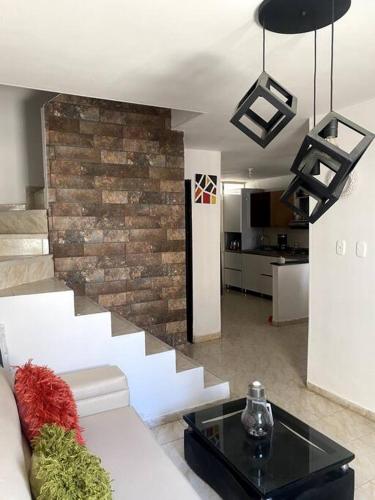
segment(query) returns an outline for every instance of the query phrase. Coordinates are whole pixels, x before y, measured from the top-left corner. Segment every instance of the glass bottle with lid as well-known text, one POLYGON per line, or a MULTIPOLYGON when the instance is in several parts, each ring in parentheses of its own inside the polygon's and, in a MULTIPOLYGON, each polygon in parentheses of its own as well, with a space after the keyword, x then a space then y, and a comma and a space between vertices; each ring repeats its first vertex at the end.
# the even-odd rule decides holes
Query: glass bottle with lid
POLYGON ((259 381, 255 381, 250 384, 247 396, 247 404, 241 416, 242 424, 249 435, 255 438, 264 438, 271 433, 273 426, 273 419, 271 406, 266 399, 264 386, 259 381))

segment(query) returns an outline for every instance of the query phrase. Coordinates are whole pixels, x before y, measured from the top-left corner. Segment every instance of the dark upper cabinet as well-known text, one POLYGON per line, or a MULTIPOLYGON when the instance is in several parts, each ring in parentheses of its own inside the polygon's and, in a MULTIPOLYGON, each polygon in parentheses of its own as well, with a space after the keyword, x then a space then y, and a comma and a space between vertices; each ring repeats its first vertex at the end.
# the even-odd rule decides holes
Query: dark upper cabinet
POLYGON ((292 210, 290 208, 280 201, 281 196, 283 193, 283 191, 276 191, 270 193, 271 197, 271 227, 287 227, 294 217, 292 210))
POLYGON ((280 200, 283 191, 275 191, 271 192, 263 192, 251 194, 251 227, 287 227, 290 222, 293 218, 293 212, 285 205, 280 200))
POLYGON ((269 227, 271 219, 271 193, 269 192, 251 193, 251 227, 269 227))

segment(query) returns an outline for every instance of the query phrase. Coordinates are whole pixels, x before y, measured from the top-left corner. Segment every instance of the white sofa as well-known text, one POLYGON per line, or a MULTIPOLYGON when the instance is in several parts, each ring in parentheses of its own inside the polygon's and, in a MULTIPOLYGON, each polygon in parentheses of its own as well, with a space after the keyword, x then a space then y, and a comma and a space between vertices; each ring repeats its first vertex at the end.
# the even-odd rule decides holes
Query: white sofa
MULTIPOLYGON (((113 480, 113 500, 139 500, 151 498, 167 500, 193 500, 199 498, 190 484, 170 460, 155 440, 152 434, 129 404, 129 393, 125 375, 116 367, 107 366, 60 375, 70 384, 75 396, 87 446, 92 452, 101 457, 103 466, 109 471, 113 480)), ((30 462, 30 451, 22 435, 15 399, 4 369, 0 369, 0 446, 2 451, 0 455, 0 499, 9 500, 24 500, 32 498, 29 487, 28 474, 30 462)))

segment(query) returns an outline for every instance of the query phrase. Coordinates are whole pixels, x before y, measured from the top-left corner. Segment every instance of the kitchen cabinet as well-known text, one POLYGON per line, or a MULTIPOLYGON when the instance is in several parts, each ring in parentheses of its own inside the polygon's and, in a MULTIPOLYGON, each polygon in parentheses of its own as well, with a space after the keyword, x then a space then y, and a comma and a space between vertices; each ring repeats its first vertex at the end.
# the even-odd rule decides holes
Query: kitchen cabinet
POLYGON ((263 294, 272 296, 272 267, 271 262, 275 262, 276 258, 252 254, 243 254, 242 257, 242 287, 247 290, 263 294))
POLYGON ((292 210, 290 208, 280 201, 283 191, 276 191, 270 193, 271 215, 271 227, 288 227, 289 224, 294 218, 292 210))
POLYGON ((270 192, 260 192, 251 194, 251 227, 270 227, 271 213, 270 192))
POLYGON ((224 268, 236 269, 237 270, 242 270, 242 256, 241 252, 224 252, 224 268))
POLYGON ((293 218, 293 211, 280 201, 283 191, 275 191, 271 192, 255 193, 251 194, 251 227, 279 227, 286 228, 293 218))
POLYGON ((241 195, 233 194, 227 194, 224 196, 223 209, 223 226, 224 232, 228 232, 239 233, 242 231, 241 223, 241 219, 242 199, 241 195))
POLYGON ((251 226, 251 195, 259 190, 243 188, 239 194, 225 194, 223 201, 223 227, 224 233, 235 233, 235 239, 239 239, 241 243, 241 249, 255 248, 257 241, 259 231, 251 226))
POLYGON ((225 286, 229 286, 238 288, 242 289, 242 272, 237 270, 229 269, 224 269, 224 282, 225 286))
POLYGON ((224 285, 238 288, 242 288, 242 256, 241 252, 224 252, 224 285))

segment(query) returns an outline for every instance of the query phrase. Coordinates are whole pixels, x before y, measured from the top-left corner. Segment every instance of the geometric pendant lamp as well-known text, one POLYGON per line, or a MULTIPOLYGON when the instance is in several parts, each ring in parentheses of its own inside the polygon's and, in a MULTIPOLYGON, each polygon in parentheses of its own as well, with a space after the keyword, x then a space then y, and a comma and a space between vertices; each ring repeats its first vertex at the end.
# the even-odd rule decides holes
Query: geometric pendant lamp
POLYGON ((298 212, 293 195, 300 188, 317 201, 313 214, 300 214, 312 224, 319 219, 339 198, 349 176, 373 140, 374 134, 337 113, 332 111, 325 116, 306 136, 299 151, 292 165, 291 170, 296 176, 287 190, 280 199, 294 210, 298 212), (348 131, 354 131, 359 137, 357 144, 349 151, 345 151, 340 145, 343 141, 340 135, 340 131, 345 132, 345 126, 348 131), (338 132, 336 145, 325 138, 326 132, 332 125, 337 127, 338 132), (316 175, 315 170, 318 163, 321 176, 316 175))
POLYGON ((334 21, 338 18, 335 14, 335 1, 339 3, 339 0, 326 1, 326 5, 331 3, 331 91, 330 98, 331 110, 306 136, 290 169, 296 176, 282 196, 281 200, 310 223, 314 223, 330 208, 337 202, 351 173, 373 140, 374 134, 339 114, 333 111, 333 57, 334 21), (302 213, 295 198, 302 192, 315 200, 315 205, 311 213, 302 213), (349 144, 348 137, 350 137, 350 146, 347 151, 342 145, 349 144))
POLYGON ((269 144, 292 119, 296 115, 297 103, 297 98, 284 88, 265 71, 265 23, 263 23, 263 71, 259 77, 240 101, 235 110, 230 122, 234 125, 251 139, 264 148, 269 144), (260 112, 254 109, 257 104, 263 100, 267 101, 268 105, 272 105, 273 111, 269 117, 262 117, 260 112))
POLYGON ((296 114, 297 102, 297 98, 291 94, 270 76, 266 72, 262 72, 258 79, 238 104, 230 122, 258 144, 265 148, 276 136, 292 119, 296 114), (267 120, 251 108, 255 102, 261 97, 274 107, 274 114, 267 120), (273 91, 275 90, 284 97, 284 100, 273 91))

